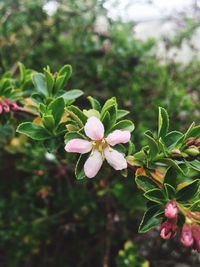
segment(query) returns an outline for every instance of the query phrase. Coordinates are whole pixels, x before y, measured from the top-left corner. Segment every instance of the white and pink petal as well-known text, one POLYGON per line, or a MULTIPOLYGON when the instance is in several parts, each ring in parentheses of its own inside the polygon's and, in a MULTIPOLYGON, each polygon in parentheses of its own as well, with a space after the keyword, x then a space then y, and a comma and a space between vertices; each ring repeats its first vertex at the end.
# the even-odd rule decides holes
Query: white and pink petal
POLYGON ((67 142, 66 147, 65 145, 65 150, 68 152, 84 154, 90 152, 92 148, 92 143, 86 140, 78 138, 74 138, 76 139, 73 139, 67 142))
POLYGON ((101 140, 104 136, 104 127, 102 123, 97 117, 93 116, 89 118, 86 123, 84 127, 85 134, 92 140, 101 140))
POLYGON ((123 154, 119 152, 118 151, 108 147, 106 149, 105 147, 104 154, 106 159, 109 164, 110 165, 116 170, 121 170, 127 168, 127 162, 123 154))
POLYGON ((87 160, 86 161, 84 165, 84 170, 85 174, 88 178, 92 178, 96 176, 100 169, 103 163, 103 159, 102 155, 97 149, 93 150, 91 154, 87 160))
POLYGON ((130 141, 131 135, 129 131, 116 130, 114 131, 107 136, 106 141, 112 146, 122 143, 126 143, 130 141))

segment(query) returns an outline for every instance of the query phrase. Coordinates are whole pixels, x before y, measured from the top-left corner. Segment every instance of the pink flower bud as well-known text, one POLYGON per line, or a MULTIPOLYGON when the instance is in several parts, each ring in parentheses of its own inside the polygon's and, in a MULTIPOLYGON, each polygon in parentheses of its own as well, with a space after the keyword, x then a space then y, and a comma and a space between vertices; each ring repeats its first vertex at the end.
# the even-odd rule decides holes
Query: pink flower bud
POLYGON ((172 219, 176 217, 178 213, 178 209, 175 201, 173 200, 171 201, 170 201, 166 204, 164 212, 165 212, 165 216, 169 219, 172 219))
POLYGON ((10 112, 10 108, 6 101, 4 101, 3 104, 3 108, 6 113, 10 112))
POLYGON ((0 115, 3 111, 3 106, 0 102, 0 115))
POLYGON ((176 219, 168 219, 167 221, 163 222, 161 226, 160 235, 163 239, 167 240, 174 236, 175 236, 176 232, 176 219))
POLYGON ((194 242, 192 230, 190 225, 186 224, 184 224, 182 230, 181 234, 181 238, 180 240, 183 245, 187 247, 191 247, 192 246, 194 242))
POLYGON ((13 111, 17 111, 19 107, 15 101, 14 100, 11 104, 10 102, 10 105, 13 111))
POLYGON ((194 249, 196 249, 200 254, 200 225, 195 224, 195 225, 192 226, 192 229, 194 241, 194 249))
POLYGON ((16 111, 17 111, 19 107, 16 102, 16 101, 9 100, 7 99, 3 99, 0 104, 0 114, 4 112, 9 113, 11 110, 16 111))

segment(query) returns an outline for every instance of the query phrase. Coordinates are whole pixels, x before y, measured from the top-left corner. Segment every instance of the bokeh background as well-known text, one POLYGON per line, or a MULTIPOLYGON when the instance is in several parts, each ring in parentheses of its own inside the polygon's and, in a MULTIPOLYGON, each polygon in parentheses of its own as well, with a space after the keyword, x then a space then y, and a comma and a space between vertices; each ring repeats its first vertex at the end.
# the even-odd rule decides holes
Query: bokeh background
MULTIPOLYGON (((160 105, 168 110, 171 121, 171 130, 185 130, 192 121, 200 123, 200 42, 200 0, 154 0, 150 1, 140 0, 59 0, 55 1, 39 0, 0 0, 0 75, 8 71, 15 77, 19 75, 18 62, 22 62, 28 68, 40 71, 48 64, 55 72, 64 64, 72 64, 73 74, 67 87, 71 89, 81 89, 86 94, 76 102, 82 107, 87 107, 86 96, 91 95, 99 99, 102 103, 109 97, 116 96, 120 107, 131 111, 129 116, 137 126, 133 138, 136 148, 144 144, 143 132, 148 129, 155 130, 157 126, 157 109, 160 105)), ((61 156, 47 153, 44 148, 22 136, 15 136, 14 123, 0 129, 0 267, 99 267, 127 267, 159 267, 197 267, 200 263, 198 255, 180 246, 176 239, 167 243, 159 239, 159 228, 144 235, 137 235, 138 225, 145 207, 143 198, 136 188, 133 177, 124 178, 107 168, 98 178, 92 181, 76 182, 73 172, 75 165, 69 164, 66 154, 61 156)))

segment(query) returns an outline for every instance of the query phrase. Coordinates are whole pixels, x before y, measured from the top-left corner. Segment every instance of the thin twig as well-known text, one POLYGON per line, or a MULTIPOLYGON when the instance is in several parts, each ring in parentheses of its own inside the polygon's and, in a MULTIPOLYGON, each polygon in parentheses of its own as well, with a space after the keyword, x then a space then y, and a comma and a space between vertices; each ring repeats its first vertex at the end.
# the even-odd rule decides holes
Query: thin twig
POLYGON ((106 197, 106 209, 107 219, 106 228, 105 245, 105 252, 104 254, 102 267, 109 267, 109 260, 111 244, 111 237, 113 230, 113 217, 110 211, 111 207, 110 206, 110 199, 108 194, 106 197))
POLYGON ((65 209, 58 212, 58 213, 43 217, 35 219, 32 223, 34 224, 38 224, 43 223, 47 221, 51 220, 63 215, 64 214, 70 211, 69 210, 68 208, 65 209))
POLYGON ((29 110, 22 107, 18 107, 18 109, 17 110, 22 112, 30 114, 34 116, 39 116, 39 113, 38 113, 34 111, 29 110))

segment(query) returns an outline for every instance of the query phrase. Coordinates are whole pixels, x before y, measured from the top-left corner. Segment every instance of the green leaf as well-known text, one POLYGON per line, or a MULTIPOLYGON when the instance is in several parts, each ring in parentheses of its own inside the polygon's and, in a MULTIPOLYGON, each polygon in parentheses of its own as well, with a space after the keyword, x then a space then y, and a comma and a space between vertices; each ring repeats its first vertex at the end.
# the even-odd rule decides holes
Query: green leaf
POLYGON ((177 191, 176 198, 179 201, 188 201, 195 197, 198 192, 199 194, 199 179, 197 179, 191 182, 186 186, 177 191))
POLYGON ((66 107, 69 106, 75 102, 75 99, 71 100, 65 100, 65 105, 66 107))
POLYGON ((169 125, 169 119, 167 111, 164 108, 160 107, 159 108, 158 123, 158 137, 162 137, 163 138, 165 137, 168 131, 169 125))
POLYGON ((55 125, 55 121, 53 116, 51 115, 44 115, 42 119, 42 121, 45 127, 46 128, 51 131, 54 129, 55 125))
POLYGON ((72 100, 78 98, 83 95, 83 92, 82 91, 77 89, 72 89, 74 90, 69 90, 69 91, 61 95, 62 98, 64 98, 64 100, 72 100))
POLYGON ((117 107, 117 105, 115 105, 111 106, 108 110, 109 114, 110 114, 110 118, 109 129, 110 129, 115 125, 116 121, 117 107))
POLYGON ((168 158, 168 149, 167 149, 165 144, 162 139, 163 138, 159 138, 158 143, 158 149, 160 154, 162 152, 166 158, 167 156, 168 158))
POLYGON ((127 153, 126 152, 126 147, 122 144, 118 144, 114 146, 114 149, 123 154, 127 153))
POLYGON ((51 72, 46 69, 44 69, 44 73, 45 73, 47 88, 50 96, 52 93, 52 92, 54 84, 54 76, 50 73, 51 72))
POLYGON ((161 203, 163 202, 165 198, 163 192, 159 189, 155 188, 150 190, 149 190, 146 192, 145 192, 144 196, 148 199, 152 201, 152 202, 161 203))
POLYGON ((195 126, 195 122, 193 122, 190 126, 186 132, 184 136, 184 140, 187 140, 190 136, 190 134, 192 130, 195 126))
POLYGON ((173 131, 169 133, 163 138, 163 140, 167 148, 170 149, 174 147, 179 139, 184 135, 180 132, 176 131, 173 131))
POLYGON ((62 91, 64 87, 65 75, 60 75, 62 76, 57 76, 55 81, 54 92, 54 93, 58 94, 58 93, 61 89, 62 91))
POLYGON ((169 184, 175 188, 176 188, 177 184, 177 173, 176 168, 175 170, 173 166, 172 166, 168 168, 166 174, 165 173, 164 183, 165 183, 169 184))
POLYGON ((39 106, 39 111, 41 115, 41 116, 47 112, 47 108, 46 105, 45 105, 42 103, 40 103, 39 106))
POLYGON ((41 73, 35 73, 37 74, 33 74, 32 79, 34 85, 36 90, 40 93, 46 97, 48 97, 49 94, 48 93, 47 84, 45 78, 45 76, 41 73))
POLYGON ((186 163, 189 167, 199 172, 200 172, 200 161, 198 160, 192 160, 194 161, 186 162, 186 163))
POLYGON ((128 115, 130 112, 126 110, 119 109, 118 111, 117 109, 117 120, 118 120, 128 115))
POLYGON ((150 135, 149 136, 147 132, 145 132, 145 136, 148 142, 149 148, 149 155, 151 160, 155 158, 157 155, 159 151, 158 148, 158 146, 155 140, 150 135))
POLYGON ((144 215, 141 223, 139 227, 139 233, 144 233, 148 231, 157 225, 159 225, 161 223, 162 219, 163 218, 158 216, 163 212, 159 205, 158 205, 150 207, 147 211, 146 211, 144 215))
POLYGON ((161 159, 158 161, 167 165, 167 166, 171 166, 175 168, 177 171, 185 176, 186 174, 182 168, 178 165, 176 161, 171 159, 165 158, 161 159))
POLYGON ((60 69, 58 74, 60 75, 64 75, 65 77, 64 83, 66 83, 68 81, 72 74, 72 69, 71 65, 67 64, 68 65, 65 65, 60 69))
POLYGON ((61 144, 57 138, 52 138, 44 141, 44 145, 48 152, 51 153, 55 153, 57 149, 58 149, 61 144))
POLYGON ((87 117, 78 107, 72 105, 68 107, 67 106, 67 110, 68 112, 75 121, 77 121, 80 126, 83 127, 87 121, 88 118, 87 117))
POLYGON ((200 199, 196 201, 190 206, 190 210, 194 212, 200 212, 200 199))
POLYGON ((45 102, 44 101, 45 96, 44 98, 44 96, 38 93, 33 93, 31 96, 33 99, 35 101, 39 103, 45 102))
POLYGON ((143 190, 145 192, 149 190, 154 189, 157 187, 157 184, 150 179, 149 177, 145 176, 137 176, 135 179, 137 185, 139 189, 143 190))
POLYGON ((117 129, 122 130, 126 130, 132 132, 134 129, 135 128, 133 122, 129 120, 123 120, 118 122, 117 122, 113 128, 111 129, 112 131, 117 129))
POLYGON ((69 65, 64 65, 59 71, 57 75, 57 77, 55 83, 55 91, 56 93, 63 89, 64 88, 66 83, 69 79, 72 73, 72 67, 69 65))
POLYGON ((64 112, 65 105, 64 100, 62 97, 60 97, 54 100, 49 104, 48 109, 52 111, 52 115, 53 115, 55 122, 56 127, 59 123, 61 119, 64 112))
POLYGON ((110 128, 110 116, 109 112, 107 112, 104 114, 104 118, 103 116, 101 120, 104 126, 105 130, 105 134, 107 134, 110 128))
POLYGON ((68 132, 65 136, 65 143, 66 143, 71 140, 77 138, 84 139, 85 141, 86 137, 85 136, 78 132, 68 132))
POLYGON ((18 64, 20 73, 20 82, 23 83, 24 83, 25 79, 26 71, 25 73, 25 68, 24 63, 23 65, 20 61, 18 64))
POLYGON ((144 132, 146 133, 144 134, 146 134, 152 138, 154 138, 154 137, 153 133, 149 130, 148 130, 144 132))
POLYGON ((138 152, 133 155, 136 159, 142 162, 143 162, 146 157, 146 155, 144 151, 145 150, 142 150, 138 152))
POLYGON ((128 155, 132 155, 135 151, 135 146, 132 141, 129 141, 128 146, 128 155))
POLYGON ((185 146, 185 141, 191 136, 191 132, 194 127, 195 127, 195 123, 193 122, 188 129, 185 134, 181 137, 179 139, 176 144, 176 148, 177 146, 178 148, 182 146, 185 146))
POLYGON ((29 122, 25 122, 23 123, 22 123, 18 126, 16 131, 19 133, 24 134, 33 139, 38 141, 45 140, 51 138, 51 136, 48 131, 44 128, 36 124, 29 122))
POLYGON ((62 122, 64 123, 60 123, 55 130, 56 136, 62 135, 67 132, 66 123, 67 122, 62 122))
POLYGON ((100 119, 100 114, 97 110, 93 109, 88 109, 90 110, 83 110, 84 115, 85 115, 89 118, 93 116, 94 116, 99 119, 100 119))
POLYGON ((169 184, 165 183, 164 186, 164 193, 167 199, 171 200, 174 199, 176 191, 174 187, 169 184))
POLYGON ((98 100, 97 100, 94 98, 90 96, 86 98, 89 100, 89 101, 93 109, 94 109, 100 112, 101 110, 101 105, 98 100))
POLYGON ((200 125, 193 127, 190 132, 190 136, 188 137, 196 137, 196 138, 200 137, 200 125))
POLYGON ((81 180, 85 178, 86 178, 84 171, 84 165, 86 160, 88 156, 89 155, 81 155, 79 158, 75 168, 75 175, 77 180, 81 180))
POLYGON ((116 110, 117 109, 117 105, 116 98, 114 97, 109 99, 108 99, 103 106, 101 112, 101 116, 103 116, 106 111, 109 111, 112 106, 116 106, 116 110))
POLYGON ((68 119, 65 123, 66 128, 68 131, 69 132, 75 132, 80 131, 80 128, 77 122, 74 120, 73 119, 71 120, 68 119))
POLYGON ((114 97, 110 99, 106 101, 106 102, 102 108, 101 115, 101 119, 104 118, 106 112, 109 112, 110 116, 110 121, 109 126, 110 124, 110 130, 113 127, 116 121, 117 113, 117 106, 116 97, 115 99, 114 97))

